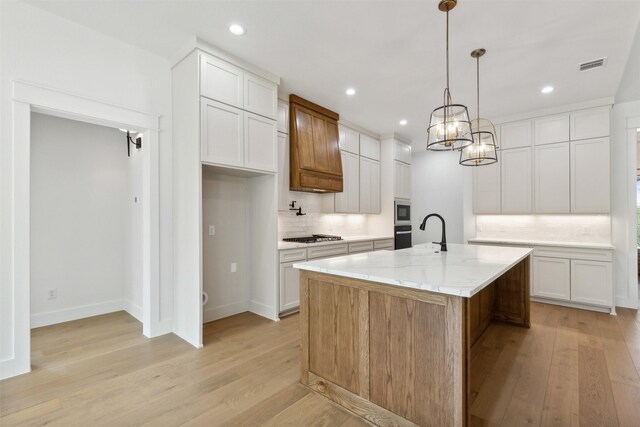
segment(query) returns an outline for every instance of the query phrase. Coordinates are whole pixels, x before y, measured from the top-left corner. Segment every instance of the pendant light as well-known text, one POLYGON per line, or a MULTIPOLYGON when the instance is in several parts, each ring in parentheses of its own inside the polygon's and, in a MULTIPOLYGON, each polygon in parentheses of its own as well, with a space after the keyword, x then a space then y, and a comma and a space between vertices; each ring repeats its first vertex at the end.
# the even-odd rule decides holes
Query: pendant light
POLYGON ((479 60, 487 51, 481 48, 471 52, 471 57, 476 58, 477 90, 477 118, 472 121, 472 134, 473 143, 461 150, 459 164, 466 166, 482 166, 492 164, 498 162, 497 153, 496 135, 495 127, 489 119, 480 119, 480 93, 479 60))
POLYGON ((428 150, 440 151, 461 149, 473 143, 471 135, 471 125, 469 118, 467 107, 461 104, 453 104, 449 87, 449 13, 457 4, 457 0, 441 0, 438 6, 439 10, 446 13, 446 87, 444 91, 444 102, 442 106, 435 109, 431 114, 428 130, 427 145, 428 150))

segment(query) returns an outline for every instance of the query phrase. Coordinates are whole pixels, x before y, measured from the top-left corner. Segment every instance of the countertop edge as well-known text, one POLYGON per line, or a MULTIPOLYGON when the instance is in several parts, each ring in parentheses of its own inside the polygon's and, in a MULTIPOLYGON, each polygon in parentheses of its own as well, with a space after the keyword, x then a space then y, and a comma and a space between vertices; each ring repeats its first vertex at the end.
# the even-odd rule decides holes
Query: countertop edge
POLYGON ((572 242, 568 243, 564 242, 537 241, 523 240, 499 239, 484 238, 472 238, 467 240, 468 243, 483 243, 494 244, 517 245, 537 246, 556 247, 560 247, 576 249, 589 249, 612 250, 616 250, 614 245, 602 243, 588 243, 572 242))
POLYGON ((343 240, 331 241, 312 243, 282 242, 282 240, 278 240, 278 250, 284 250, 293 249, 306 248, 330 245, 345 244, 361 242, 368 241, 373 241, 394 239, 395 238, 391 235, 387 236, 374 236, 368 237, 360 236, 356 236, 353 238, 348 237, 344 237, 343 240))

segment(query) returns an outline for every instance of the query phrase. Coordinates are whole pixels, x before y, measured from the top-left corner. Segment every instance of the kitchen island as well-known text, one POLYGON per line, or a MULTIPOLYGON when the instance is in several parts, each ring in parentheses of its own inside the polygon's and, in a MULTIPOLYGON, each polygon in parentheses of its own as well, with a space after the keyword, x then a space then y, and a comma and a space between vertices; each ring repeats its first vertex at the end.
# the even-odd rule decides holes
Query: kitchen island
POLYGON ((449 244, 449 252, 437 252, 428 244, 397 251, 383 251, 294 264, 300 270, 301 354, 301 383, 370 422, 382 426, 464 426, 468 424, 467 394, 470 389, 472 347, 493 320, 529 328, 529 294, 531 249, 449 244))

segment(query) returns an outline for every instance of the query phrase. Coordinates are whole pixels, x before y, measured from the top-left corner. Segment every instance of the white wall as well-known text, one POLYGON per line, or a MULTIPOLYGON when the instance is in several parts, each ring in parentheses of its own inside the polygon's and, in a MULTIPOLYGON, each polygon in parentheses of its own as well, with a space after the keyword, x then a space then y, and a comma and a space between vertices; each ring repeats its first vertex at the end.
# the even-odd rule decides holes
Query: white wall
POLYGON ((37 327, 123 309, 124 294, 141 306, 142 271, 140 262, 142 246, 140 229, 141 215, 137 221, 131 215, 135 209, 129 199, 130 177, 135 181, 141 172, 127 159, 123 133, 115 129, 39 114, 32 114, 31 139, 32 143, 31 188, 31 327, 37 327), (48 292, 57 288, 57 299, 48 299, 48 292))
POLYGON ((470 168, 459 165, 459 152, 436 152, 423 149, 414 149, 412 156, 411 175, 412 197, 412 224, 413 228, 412 239, 414 245, 434 241, 441 241, 441 228, 440 221, 436 218, 430 218, 427 224, 426 231, 422 231, 418 228, 424 217, 430 213, 438 213, 446 220, 447 243, 464 243, 465 207, 465 187, 468 176, 471 172, 470 168))
POLYGON ((160 154, 160 318, 170 326, 172 315, 171 171, 171 85, 169 64, 165 59, 82 26, 68 21, 21 2, 3 1, 0 5, 0 114, 1 129, 0 134, 2 161, 0 183, 1 202, 0 217, 0 278, 2 299, 0 303, 0 363, 12 363, 14 350, 12 245, 13 177, 12 163, 12 121, 11 82, 15 79, 26 81, 100 100, 116 105, 161 114, 161 127, 159 136, 160 154))
POLYGON ((615 97, 617 103, 623 103, 640 100, 640 24, 636 31, 633 43, 630 52, 627 64, 615 97))

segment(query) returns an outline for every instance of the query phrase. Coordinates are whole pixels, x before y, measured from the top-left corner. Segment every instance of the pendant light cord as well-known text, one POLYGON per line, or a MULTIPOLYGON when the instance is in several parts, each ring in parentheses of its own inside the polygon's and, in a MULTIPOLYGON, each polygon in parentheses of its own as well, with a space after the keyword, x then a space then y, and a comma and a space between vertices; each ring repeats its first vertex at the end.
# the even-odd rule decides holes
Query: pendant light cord
POLYGON ((446 84, 447 92, 449 92, 449 33, 448 29, 449 23, 449 10, 447 10, 446 13, 446 84))
POLYGON ((479 85, 480 87, 479 80, 479 57, 476 58, 477 62, 477 123, 478 129, 479 131, 479 126, 480 122, 479 121, 480 117, 480 113, 479 100, 480 94, 479 85))

